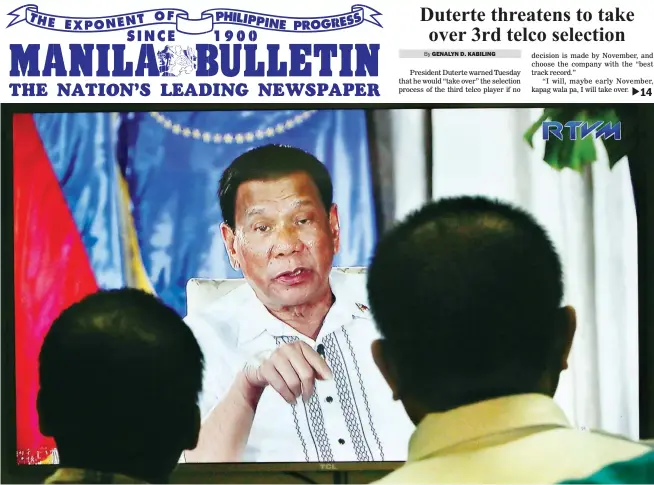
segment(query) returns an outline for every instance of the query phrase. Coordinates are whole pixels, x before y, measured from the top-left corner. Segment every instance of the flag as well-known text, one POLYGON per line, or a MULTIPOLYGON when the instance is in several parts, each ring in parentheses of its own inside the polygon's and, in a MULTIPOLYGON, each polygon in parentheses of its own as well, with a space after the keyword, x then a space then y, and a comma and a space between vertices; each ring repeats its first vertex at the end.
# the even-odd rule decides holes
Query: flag
POLYGON ((123 259, 120 201, 120 189, 119 172, 115 155, 115 127, 110 113, 74 113, 52 114, 33 114, 38 133, 49 161, 59 183, 68 207, 84 243, 88 258, 99 286, 106 289, 125 287, 125 275, 123 259))
POLYGON ((19 463, 36 463, 51 460, 54 443, 39 433, 35 398, 38 390, 38 356, 43 339, 53 320, 68 306, 94 291, 131 286, 151 291, 151 286, 144 275, 131 217, 127 186, 116 161, 116 131, 118 116, 110 113, 67 113, 51 114, 17 115, 14 120, 14 199, 15 275, 16 306, 17 452, 19 463))
POLYGON ((82 236, 74 219, 50 158, 44 146, 31 116, 22 114, 14 116, 13 125, 14 163, 14 263, 16 398, 17 456, 19 464, 37 463, 47 458, 54 447, 52 440, 44 437, 39 432, 36 399, 38 388, 38 356, 43 339, 51 323, 66 307, 98 289, 97 283, 82 236))

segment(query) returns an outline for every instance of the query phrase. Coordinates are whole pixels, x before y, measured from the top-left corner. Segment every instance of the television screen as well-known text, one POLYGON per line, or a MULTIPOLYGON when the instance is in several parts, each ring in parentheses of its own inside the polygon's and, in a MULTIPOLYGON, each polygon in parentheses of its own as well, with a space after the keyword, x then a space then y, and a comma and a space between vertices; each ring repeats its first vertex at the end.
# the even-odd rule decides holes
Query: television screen
POLYGON ((48 327, 64 308, 99 289, 135 287, 154 293, 186 319, 205 355, 205 378, 199 402, 203 423, 198 447, 179 458, 184 463, 360 463, 405 461, 414 425, 377 368, 369 347, 379 335, 366 298, 366 269, 381 234, 429 200, 458 195, 487 195, 524 207, 545 226, 564 261, 566 300, 577 309, 579 328, 570 369, 563 373, 556 398, 575 425, 638 438, 638 374, 636 217, 628 164, 623 161, 610 170, 601 140, 595 140, 594 160, 543 156, 552 129, 542 130, 540 108, 485 109, 328 110, 259 110, 57 113, 13 114, 13 138, 16 425, 16 455, 18 464, 58 463, 55 442, 41 433, 36 405, 39 350, 48 327), (268 385, 260 397, 242 452, 226 454, 218 422, 236 378, 292 345, 310 349, 328 365, 323 377, 300 388, 305 395, 289 396, 284 386, 268 385), (265 171, 234 192, 239 173, 223 177, 231 162, 256 150, 265 158, 270 146, 285 148, 285 157, 308 156, 318 164, 311 184, 301 172, 279 178, 265 171), (310 331, 300 331, 292 324, 297 315, 286 310, 323 291, 332 298, 326 319, 314 322, 310 331), (299 241, 266 237, 271 225, 302 227, 299 241), (326 224, 315 224, 317 207, 330 207, 326 224), (238 218, 246 228, 239 234, 229 230, 238 218), (538 127, 529 135, 533 147, 523 137, 533 124, 538 127))

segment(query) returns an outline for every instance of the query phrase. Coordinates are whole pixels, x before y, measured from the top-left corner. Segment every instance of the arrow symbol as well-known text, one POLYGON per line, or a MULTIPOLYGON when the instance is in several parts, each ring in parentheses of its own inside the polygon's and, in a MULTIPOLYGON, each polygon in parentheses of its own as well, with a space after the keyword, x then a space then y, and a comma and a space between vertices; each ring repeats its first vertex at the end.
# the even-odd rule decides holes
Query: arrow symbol
POLYGON ((633 88, 632 86, 632 95, 634 95, 638 94, 639 90, 637 88, 633 88))

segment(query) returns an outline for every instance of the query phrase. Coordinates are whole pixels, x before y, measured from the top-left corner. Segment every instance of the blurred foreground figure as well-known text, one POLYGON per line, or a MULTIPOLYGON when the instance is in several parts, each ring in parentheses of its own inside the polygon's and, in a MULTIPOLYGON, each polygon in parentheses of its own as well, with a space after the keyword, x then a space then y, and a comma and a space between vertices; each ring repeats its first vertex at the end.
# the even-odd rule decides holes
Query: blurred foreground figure
POLYGON ((56 319, 44 340, 39 359, 40 389, 37 402, 42 433, 55 439, 62 467, 45 483, 165 483, 175 467, 182 452, 196 447, 200 424, 197 402, 203 378, 203 355, 191 331, 174 311, 152 295, 132 289, 98 292, 69 307, 56 319))
POLYGON ((561 306, 563 295, 561 262, 545 231, 527 214, 511 206, 482 198, 461 197, 430 203, 391 231, 378 245, 369 271, 368 284, 370 306, 383 338, 373 344, 374 358, 394 393, 418 427, 410 440, 408 463, 381 481, 388 483, 552 483, 589 476, 609 464, 640 457, 650 448, 625 439, 574 429, 553 399, 561 372, 566 369, 576 325, 574 308, 561 306))

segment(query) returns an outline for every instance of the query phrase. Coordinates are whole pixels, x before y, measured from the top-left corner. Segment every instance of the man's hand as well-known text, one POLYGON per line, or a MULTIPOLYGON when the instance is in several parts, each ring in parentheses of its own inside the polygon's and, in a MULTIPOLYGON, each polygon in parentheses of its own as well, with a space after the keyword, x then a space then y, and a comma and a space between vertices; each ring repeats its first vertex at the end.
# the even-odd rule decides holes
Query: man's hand
POLYGON ((225 396, 210 413, 201 428, 199 443, 195 450, 185 452, 187 462, 237 462, 242 460, 243 452, 250 433, 258 404, 265 387, 271 385, 288 403, 294 403, 301 394, 305 400, 313 394, 315 379, 330 379, 332 374, 324 359, 306 343, 302 342, 282 345, 277 350, 250 363, 239 373, 225 396))
POLYGON ((282 345, 267 358, 247 365, 243 372, 248 383, 253 387, 263 388, 269 385, 273 388, 289 403, 295 403, 300 394, 306 402, 313 393, 315 379, 324 380, 332 378, 332 374, 325 360, 307 344, 301 341, 292 343, 282 345))

